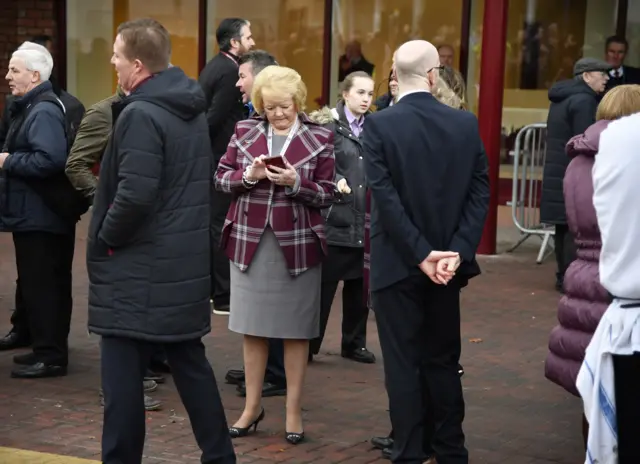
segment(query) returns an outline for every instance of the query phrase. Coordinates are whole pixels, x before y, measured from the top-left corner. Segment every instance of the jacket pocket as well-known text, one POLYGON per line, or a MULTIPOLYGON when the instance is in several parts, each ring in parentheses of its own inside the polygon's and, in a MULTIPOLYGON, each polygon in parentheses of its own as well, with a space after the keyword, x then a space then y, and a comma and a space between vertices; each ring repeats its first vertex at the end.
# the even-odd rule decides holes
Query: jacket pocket
POLYGON ((330 209, 327 219, 327 225, 338 228, 340 227, 345 228, 354 226, 356 222, 356 212, 353 207, 353 199, 350 194, 347 198, 346 196, 338 203, 334 203, 330 209))
POLYGON ((219 248, 225 250, 235 221, 230 220, 226 218, 221 231, 221 236, 219 244, 218 243, 219 248))

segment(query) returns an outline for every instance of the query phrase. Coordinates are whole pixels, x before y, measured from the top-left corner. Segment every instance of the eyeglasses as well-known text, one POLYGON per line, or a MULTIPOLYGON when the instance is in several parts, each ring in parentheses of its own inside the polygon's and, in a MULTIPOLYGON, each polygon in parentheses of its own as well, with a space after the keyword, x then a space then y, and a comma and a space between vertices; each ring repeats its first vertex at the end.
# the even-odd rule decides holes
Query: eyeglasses
POLYGON ((441 65, 428 69, 427 74, 433 70, 437 70, 441 72, 445 69, 445 66, 441 65))

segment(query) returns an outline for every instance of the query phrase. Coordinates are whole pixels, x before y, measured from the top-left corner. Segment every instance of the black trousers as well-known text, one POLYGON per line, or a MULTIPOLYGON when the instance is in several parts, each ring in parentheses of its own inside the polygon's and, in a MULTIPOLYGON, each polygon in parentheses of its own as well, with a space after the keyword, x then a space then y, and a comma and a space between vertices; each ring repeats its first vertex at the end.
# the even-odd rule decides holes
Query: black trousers
MULTIPOLYGON (((150 358, 157 344, 119 337, 103 337, 101 341, 101 363, 102 383, 105 400, 103 433, 102 438, 102 464, 141 464, 145 437, 145 420, 143 378, 150 358)), ((237 462, 229 434, 224 410, 213 371, 206 357, 205 348, 200 339, 184 342, 163 344, 176 386, 189 417, 196 440, 202 452, 202 464, 231 464, 237 462)))
POLYGON ((12 325, 12 331, 29 340, 31 339, 31 334, 29 326, 29 321, 26 312, 25 303, 23 301, 19 277, 16 281, 16 284, 14 310, 11 316, 10 321, 12 325))
POLYGON ((286 386, 286 378, 284 366, 284 344, 282 339, 268 339, 268 355, 265 376, 265 381, 281 386, 286 386))
POLYGON ((68 338, 70 327, 73 302, 72 297, 72 266, 75 244, 75 232, 66 235, 35 231, 13 233, 18 281, 16 296, 16 310, 11 317, 15 331, 31 338, 33 345, 33 352, 38 360, 57 365, 68 365, 68 338))
POLYGON ((618 440, 618 464, 635 464, 640 463, 640 426, 638 420, 640 416, 640 353, 628 356, 613 356, 614 363, 615 393, 618 440))
POLYGON ((576 258, 576 250, 574 238, 569 229, 568 225, 564 224, 557 224, 555 228, 554 244, 557 267, 557 276, 559 284, 563 281, 565 273, 569 266, 576 258))
MULTIPOLYGON (((363 278, 344 280, 342 296, 343 307, 342 312, 342 351, 353 351, 366 347, 366 335, 368 314, 369 310, 364 299, 364 283, 363 278)), ((318 337, 310 341, 310 353, 318 354, 325 334, 333 301, 340 281, 322 281, 321 293, 320 332, 318 337)))
POLYGON ((468 452, 465 447, 465 438, 462 428, 465 411, 461 381, 458 371, 461 348, 460 323, 460 284, 455 278, 446 286, 433 284, 425 275, 415 275, 386 288, 372 293, 373 303, 384 361, 385 381, 388 395, 394 442, 392 461, 410 464, 422 464, 425 455, 432 449, 439 464, 468 464, 468 452))
POLYGON ((220 244, 223 225, 231 203, 231 195, 214 190, 212 196, 211 223, 210 231, 211 233, 211 251, 212 255, 211 264, 211 290, 214 307, 219 307, 228 306, 230 301, 230 263, 224 251, 220 248, 220 244))

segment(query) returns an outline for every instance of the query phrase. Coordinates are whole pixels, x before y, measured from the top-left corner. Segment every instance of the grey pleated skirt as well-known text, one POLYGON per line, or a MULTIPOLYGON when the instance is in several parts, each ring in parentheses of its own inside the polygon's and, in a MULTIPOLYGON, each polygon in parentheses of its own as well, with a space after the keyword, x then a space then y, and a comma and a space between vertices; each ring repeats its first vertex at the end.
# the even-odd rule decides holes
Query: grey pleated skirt
POLYGON ((321 280, 321 264, 295 277, 291 277, 282 251, 275 235, 271 228, 267 228, 263 234, 257 250, 247 271, 242 273, 235 265, 230 264, 230 305, 229 328, 232 332, 261 337, 287 339, 312 339, 319 335, 320 298, 321 280))

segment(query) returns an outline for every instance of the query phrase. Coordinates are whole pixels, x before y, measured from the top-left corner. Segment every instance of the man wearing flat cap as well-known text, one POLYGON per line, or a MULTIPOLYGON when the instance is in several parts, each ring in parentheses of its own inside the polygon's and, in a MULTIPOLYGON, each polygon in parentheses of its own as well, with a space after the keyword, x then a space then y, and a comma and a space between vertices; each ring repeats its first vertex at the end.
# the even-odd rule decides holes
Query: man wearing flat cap
POLYGON ((549 90, 550 106, 547 123, 547 152, 545 160, 540 215, 541 222, 555 226, 555 252, 557 264, 556 287, 558 291, 562 291, 563 287, 564 274, 569 265, 575 258, 575 249, 573 239, 568 229, 563 192, 563 179, 570 160, 565 153, 565 147, 570 138, 583 132, 594 123, 598 103, 605 90, 611 67, 607 62, 592 58, 582 58, 575 63, 573 72, 574 78, 555 83, 549 90))

